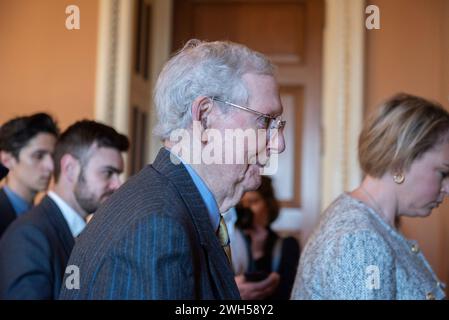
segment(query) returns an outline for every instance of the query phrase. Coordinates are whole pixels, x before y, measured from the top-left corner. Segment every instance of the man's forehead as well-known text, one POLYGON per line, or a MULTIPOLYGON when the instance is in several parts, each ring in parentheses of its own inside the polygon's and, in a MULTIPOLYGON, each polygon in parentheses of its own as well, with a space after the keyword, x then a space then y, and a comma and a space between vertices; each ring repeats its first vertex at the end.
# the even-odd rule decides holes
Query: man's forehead
POLYGON ((90 160, 95 159, 95 161, 98 165, 111 166, 117 167, 117 165, 121 165, 122 159, 121 152, 118 150, 114 148, 110 147, 98 147, 96 144, 95 146, 91 146, 91 147, 88 152, 89 158, 90 160))
POLYGON ((268 114, 281 114, 283 110, 279 94, 279 89, 278 85, 274 76, 268 75, 261 75, 247 73, 242 78, 247 88, 249 97, 248 98, 248 103, 251 108, 260 112, 268 114))
POLYGON ((259 74, 251 73, 247 73, 242 76, 242 78, 247 87, 253 89, 257 89, 262 86, 272 90, 278 91, 278 85, 276 80, 274 76, 272 75, 259 74))
POLYGON ((102 146, 98 146, 98 144, 96 143, 94 143, 90 146, 89 146, 86 152, 86 156, 90 158, 93 157, 102 157, 106 155, 110 154, 114 151, 116 151, 114 148, 102 146))
POLYGON ((27 142, 22 149, 22 150, 26 148, 32 151, 38 150, 51 151, 53 150, 56 142, 56 137, 53 135, 49 133, 38 133, 27 142))

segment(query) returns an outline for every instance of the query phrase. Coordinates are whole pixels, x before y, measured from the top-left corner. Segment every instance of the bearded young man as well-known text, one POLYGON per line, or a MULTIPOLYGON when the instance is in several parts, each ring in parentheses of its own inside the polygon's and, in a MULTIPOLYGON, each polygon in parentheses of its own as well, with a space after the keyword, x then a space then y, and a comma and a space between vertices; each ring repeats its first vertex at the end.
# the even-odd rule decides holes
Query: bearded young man
POLYGON ((60 137, 55 147, 54 160, 55 166, 54 171, 55 185, 39 205, 12 223, 0 241, 0 299, 54 299, 58 297, 67 263, 76 238, 86 226, 86 217, 97 210, 102 203, 121 185, 120 176, 123 170, 123 160, 121 152, 127 151, 129 144, 128 139, 110 127, 93 121, 84 120, 71 125, 60 137))

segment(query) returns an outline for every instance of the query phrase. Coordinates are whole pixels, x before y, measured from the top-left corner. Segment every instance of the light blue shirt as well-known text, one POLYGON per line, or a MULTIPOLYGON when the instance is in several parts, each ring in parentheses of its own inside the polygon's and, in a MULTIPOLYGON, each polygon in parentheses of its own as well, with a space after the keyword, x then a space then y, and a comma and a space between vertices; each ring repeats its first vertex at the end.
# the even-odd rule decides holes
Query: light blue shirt
POLYGON ((58 195, 55 192, 51 191, 47 194, 56 204, 60 210, 71 232, 73 237, 75 238, 82 232, 86 225, 86 223, 84 219, 69 205, 58 195))
POLYGON ((6 184, 3 188, 16 213, 17 217, 28 211, 32 208, 33 204, 28 202, 25 200, 20 196, 9 188, 6 184))
MULTIPOLYGON (((218 206, 216 201, 212 193, 202 179, 191 166, 186 163, 179 157, 175 153, 170 153, 178 158, 187 170, 199 192, 205 204, 209 214, 210 220, 214 230, 218 230, 219 225, 220 221, 220 214, 218 206)), ((169 149, 166 150, 170 151, 169 149)))

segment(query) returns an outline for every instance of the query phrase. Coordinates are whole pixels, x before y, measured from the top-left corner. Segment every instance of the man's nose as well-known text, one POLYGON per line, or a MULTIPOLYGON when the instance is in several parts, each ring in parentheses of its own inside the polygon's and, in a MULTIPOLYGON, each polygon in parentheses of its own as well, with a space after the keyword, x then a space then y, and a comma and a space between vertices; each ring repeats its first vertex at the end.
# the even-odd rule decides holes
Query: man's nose
POLYGON ((281 153, 285 150, 285 139, 283 131, 283 129, 276 129, 271 131, 268 143, 268 146, 269 154, 276 153, 280 154, 281 153))
POLYGON ((446 196, 449 194, 449 179, 447 178, 443 180, 442 185, 441 192, 445 194, 443 195, 446 196))
POLYGON ((110 190, 114 191, 118 189, 122 184, 122 182, 120 178, 120 176, 117 172, 117 174, 114 174, 110 181, 110 186, 109 184, 110 190))
POLYGON ((54 162, 52 156, 50 154, 46 154, 43 160, 43 165, 45 169, 51 172, 53 172, 54 168, 54 162))

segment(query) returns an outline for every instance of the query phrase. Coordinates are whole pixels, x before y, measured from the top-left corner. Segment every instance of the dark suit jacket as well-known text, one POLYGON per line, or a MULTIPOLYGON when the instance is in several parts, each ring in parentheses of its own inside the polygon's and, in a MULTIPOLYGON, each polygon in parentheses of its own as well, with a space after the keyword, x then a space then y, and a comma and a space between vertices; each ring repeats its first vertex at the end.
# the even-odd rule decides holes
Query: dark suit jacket
POLYGON ((189 174, 183 165, 174 165, 170 160, 170 152, 162 148, 154 163, 146 167, 115 192, 97 212, 77 241, 68 264, 80 266, 80 290, 71 290, 62 287, 60 299, 239 299, 240 297, 230 265, 214 231, 205 205, 189 174))
POLYGON ((27 213, 21 216, 12 223, 0 241, 0 299, 54 299, 58 297, 62 279, 71 250, 74 244, 74 240, 68 225, 58 207, 49 197, 45 197, 40 204, 27 213))
POLYGON ((17 216, 15 211, 10 201, 5 192, 2 187, 2 189, 0 189, 0 237, 1 239, 2 235, 10 224, 17 216))
POLYGON ((9 171, 9 170, 0 163, 0 181, 5 177, 6 177, 9 171))

